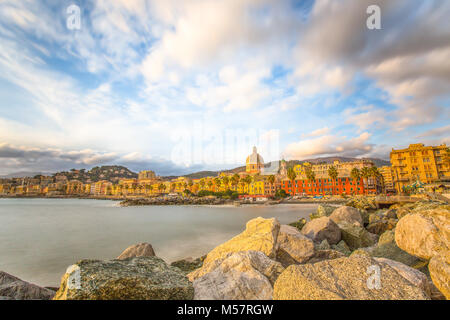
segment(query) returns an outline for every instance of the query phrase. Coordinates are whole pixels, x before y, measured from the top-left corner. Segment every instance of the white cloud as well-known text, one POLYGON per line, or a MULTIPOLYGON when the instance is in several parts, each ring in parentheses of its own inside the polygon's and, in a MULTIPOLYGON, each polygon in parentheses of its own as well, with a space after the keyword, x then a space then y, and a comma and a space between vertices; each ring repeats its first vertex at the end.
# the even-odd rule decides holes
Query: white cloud
POLYGON ((313 157, 337 155, 342 156, 363 156, 371 152, 374 146, 368 142, 370 134, 364 131, 362 134, 354 138, 349 138, 342 136, 333 135, 329 134, 314 138, 301 140, 290 144, 285 149, 284 154, 287 159, 296 159, 300 160, 313 157))

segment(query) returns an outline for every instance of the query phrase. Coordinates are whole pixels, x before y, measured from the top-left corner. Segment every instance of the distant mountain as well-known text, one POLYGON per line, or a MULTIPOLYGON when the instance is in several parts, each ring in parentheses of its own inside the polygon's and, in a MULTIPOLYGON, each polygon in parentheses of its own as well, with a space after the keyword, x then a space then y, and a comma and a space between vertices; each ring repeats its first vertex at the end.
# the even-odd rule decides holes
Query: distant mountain
POLYGON ((39 175, 50 175, 53 173, 47 172, 30 172, 25 171, 21 172, 18 172, 0 176, 0 178, 6 179, 13 178, 20 178, 31 177, 29 178, 39 175))

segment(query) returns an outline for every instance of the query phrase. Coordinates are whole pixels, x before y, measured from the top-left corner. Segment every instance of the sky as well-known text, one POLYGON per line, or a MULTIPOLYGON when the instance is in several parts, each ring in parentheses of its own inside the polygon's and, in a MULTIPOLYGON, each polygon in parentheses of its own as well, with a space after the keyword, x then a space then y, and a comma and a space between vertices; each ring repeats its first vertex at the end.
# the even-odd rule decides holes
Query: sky
POLYGON ((305 0, 118 0, 78 1, 0 0, 0 175, 23 171, 50 172, 108 164, 122 164, 133 170, 151 169, 162 175, 177 175, 203 170, 219 170, 242 165, 255 144, 265 161, 284 159, 306 159, 326 156, 373 157, 388 159, 392 148, 404 148, 418 142, 435 145, 450 141, 450 2, 438 0, 305 0), (368 29, 368 5, 377 5, 380 9, 381 29, 368 29))

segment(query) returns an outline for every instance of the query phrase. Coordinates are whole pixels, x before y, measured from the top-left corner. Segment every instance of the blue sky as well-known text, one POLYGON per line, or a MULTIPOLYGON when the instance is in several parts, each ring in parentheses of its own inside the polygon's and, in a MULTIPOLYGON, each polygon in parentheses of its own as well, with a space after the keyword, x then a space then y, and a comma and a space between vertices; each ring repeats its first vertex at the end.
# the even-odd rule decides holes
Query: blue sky
POLYGON ((254 144, 266 160, 303 159, 332 155, 388 158, 391 148, 402 148, 416 142, 436 145, 449 142, 450 133, 450 4, 445 1, 400 0, 396 1, 361 0, 357 1, 228 0, 224 1, 189 0, 41 1, 0 1, 0 174, 22 171, 52 171, 74 168, 87 168, 103 164, 124 164, 135 170, 152 168, 160 175, 182 174, 199 170, 231 168, 242 164, 254 144), (381 9, 381 30, 368 30, 366 7, 376 3, 381 9), (67 29, 67 8, 74 3, 80 8, 80 29, 67 29))

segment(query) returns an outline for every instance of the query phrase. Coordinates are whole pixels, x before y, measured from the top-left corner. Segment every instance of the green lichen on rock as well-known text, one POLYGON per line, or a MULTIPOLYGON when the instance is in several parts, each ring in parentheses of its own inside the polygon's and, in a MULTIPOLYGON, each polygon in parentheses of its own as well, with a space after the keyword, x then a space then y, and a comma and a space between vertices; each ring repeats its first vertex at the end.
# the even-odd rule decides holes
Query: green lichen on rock
POLYGON ((305 218, 302 218, 295 222, 289 224, 289 226, 290 226, 297 228, 300 232, 304 226, 307 222, 305 218))
POLYGON ((202 267, 204 259, 206 258, 206 255, 199 258, 195 259, 188 258, 172 262, 171 266, 179 268, 180 270, 186 274, 191 272, 198 268, 202 267))
POLYGON ((136 257, 131 259, 106 261, 96 260, 82 260, 72 266, 71 270, 79 270, 80 279, 79 286, 72 286, 69 282, 74 273, 67 273, 63 276, 60 287, 54 298, 56 300, 182 300, 180 299, 191 300, 194 296, 194 290, 192 284, 187 278, 178 268, 167 265, 163 260, 157 257, 136 257))

